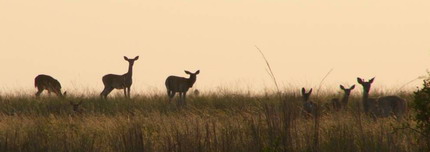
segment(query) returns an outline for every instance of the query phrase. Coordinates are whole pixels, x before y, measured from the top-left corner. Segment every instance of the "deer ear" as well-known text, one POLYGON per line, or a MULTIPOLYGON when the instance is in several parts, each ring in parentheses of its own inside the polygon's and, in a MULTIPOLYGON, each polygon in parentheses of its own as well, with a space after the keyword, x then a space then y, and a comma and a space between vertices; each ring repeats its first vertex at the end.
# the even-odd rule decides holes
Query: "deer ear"
POLYGON ((129 59, 125 56, 124 55, 124 59, 128 61, 129 59))
POLYGON ((306 93, 306 91, 304 87, 303 87, 301 91, 302 95, 305 95, 306 93))
POLYGON ((363 81, 361 78, 357 77, 357 81, 360 85, 361 83, 362 85, 363 81))
POLYGON ((309 92, 307 93, 310 94, 311 94, 313 89, 311 88, 309 92))
POLYGON ((197 70, 195 73, 196 75, 200 73, 200 70, 197 70))
POLYGON ((140 59, 139 58, 139 56, 137 56, 133 59, 136 60, 140 59))
POLYGON ((191 75, 192 73, 186 70, 185 69, 185 73, 191 75))
POLYGON ((355 85, 352 85, 350 88, 350 90, 353 90, 355 87, 355 85))
POLYGON ((346 90, 345 89, 343 85, 340 85, 340 87, 342 90, 346 90))
POLYGON ((369 83, 373 83, 373 82, 375 78, 374 76, 373 78, 369 80, 369 83))

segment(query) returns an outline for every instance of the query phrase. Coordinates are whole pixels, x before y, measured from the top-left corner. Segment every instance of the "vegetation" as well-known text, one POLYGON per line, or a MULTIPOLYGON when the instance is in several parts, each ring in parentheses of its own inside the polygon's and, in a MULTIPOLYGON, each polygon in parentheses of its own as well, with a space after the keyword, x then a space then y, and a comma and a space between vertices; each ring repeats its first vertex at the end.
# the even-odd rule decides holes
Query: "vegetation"
POLYGON ((420 89, 414 92, 414 98, 413 102, 412 107, 416 112, 414 116, 414 120, 416 121, 416 125, 413 129, 418 132, 422 136, 416 140, 422 144, 426 145, 426 147, 422 147, 424 151, 430 151, 430 78, 427 78, 429 79, 423 81, 423 88, 420 89))
MULTIPOLYGON (((310 98, 320 104, 318 122, 303 113, 301 95, 297 92, 282 93, 282 101, 277 93, 267 93, 259 95, 231 93, 225 91, 221 93, 205 93, 198 96, 192 95, 187 99, 187 106, 179 107, 174 103, 169 103, 167 95, 163 94, 155 94, 133 97, 129 99, 121 97, 115 97, 104 100, 97 97, 70 97, 65 98, 47 97, 36 98, 32 96, 0 96, 0 151, 95 151, 107 152, 128 151, 239 151, 337 151, 421 151, 425 145, 415 140, 421 137, 419 133, 409 129, 398 130, 402 123, 393 118, 375 119, 365 115, 360 107, 361 94, 357 93, 351 96, 347 110, 329 110, 329 100, 338 94, 321 94, 310 98), (79 110, 74 109, 70 102, 80 103, 79 110)), ((412 94, 402 94, 408 101, 412 101, 412 94)), ((416 123, 412 120, 403 120, 409 123, 416 123)))

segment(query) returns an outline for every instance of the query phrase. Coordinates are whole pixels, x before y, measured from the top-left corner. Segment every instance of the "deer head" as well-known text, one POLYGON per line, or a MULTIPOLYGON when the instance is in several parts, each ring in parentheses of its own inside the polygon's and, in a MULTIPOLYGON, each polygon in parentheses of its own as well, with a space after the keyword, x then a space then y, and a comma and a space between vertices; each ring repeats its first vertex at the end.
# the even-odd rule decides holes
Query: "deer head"
POLYGON ((363 89, 364 93, 368 94, 371 88, 371 84, 372 84, 375 78, 375 77, 371 79, 368 81, 367 82, 362 79, 358 77, 357 78, 357 82, 363 86, 363 89))
POLYGON ((312 92, 312 87, 309 91, 309 92, 306 93, 306 92, 305 88, 302 88, 301 92, 302 94, 302 98, 303 96, 304 102, 310 101, 309 100, 310 96, 312 92))
POLYGON ((355 87, 355 85, 353 85, 349 88, 347 89, 342 85, 340 85, 340 87, 344 92, 345 96, 349 96, 351 92, 355 87))
POLYGON ((135 61, 139 59, 139 56, 137 56, 133 59, 129 59, 128 57, 124 56, 124 59, 129 62, 130 65, 133 65, 135 61))
POLYGON ((188 81, 190 89, 192 87, 193 87, 194 84, 196 80, 196 74, 197 76, 200 72, 200 70, 198 70, 194 73, 188 72, 190 71, 185 70, 185 73, 189 75, 190 75, 189 82, 188 81))

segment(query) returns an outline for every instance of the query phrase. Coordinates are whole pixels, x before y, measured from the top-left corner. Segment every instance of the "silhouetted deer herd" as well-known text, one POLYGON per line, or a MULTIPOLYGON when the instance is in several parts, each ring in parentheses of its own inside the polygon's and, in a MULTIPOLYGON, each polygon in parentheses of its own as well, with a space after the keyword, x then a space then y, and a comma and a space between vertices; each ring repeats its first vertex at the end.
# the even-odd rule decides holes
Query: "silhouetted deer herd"
MULTIPOLYGON (((376 98, 369 98, 369 94, 371 86, 375 78, 373 78, 366 82, 366 81, 360 78, 357 78, 357 82, 363 87, 363 93, 362 100, 364 111, 365 113, 375 117, 383 117, 394 116, 397 118, 402 118, 407 111, 407 101, 398 96, 384 96, 376 98)), ((130 98, 133 68, 134 62, 138 60, 139 55, 132 59, 124 56, 124 59, 129 63, 128 72, 122 75, 108 74, 102 77, 102 81, 104 85, 104 89, 100 94, 101 98, 106 99, 110 92, 115 89, 123 89, 125 98, 130 98)), ((179 93, 178 105, 186 105, 185 101, 188 90, 192 88, 197 79, 197 75, 201 72, 198 70, 194 73, 185 70, 186 75, 187 74, 191 76, 188 78, 174 76, 170 76, 165 80, 165 84, 170 103, 176 93, 179 93)), ((61 85, 59 81, 48 75, 41 74, 35 77, 35 86, 37 89, 36 97, 39 97, 44 90, 47 90, 49 94, 54 93, 60 97, 64 97, 66 93, 61 92, 61 85)), ((331 106, 334 110, 338 111, 347 107, 348 102, 351 91, 356 87, 353 84, 350 88, 346 88, 342 85, 339 86, 344 93, 341 99, 337 98, 331 99, 331 106)), ((305 88, 301 88, 301 92, 303 100, 303 111, 314 117, 317 112, 317 104, 309 99, 312 92, 312 88, 307 92, 305 88)), ((81 101, 78 103, 70 102, 74 111, 79 111, 79 105, 83 103, 81 101)), ((198 89, 193 93, 199 94, 198 89)))

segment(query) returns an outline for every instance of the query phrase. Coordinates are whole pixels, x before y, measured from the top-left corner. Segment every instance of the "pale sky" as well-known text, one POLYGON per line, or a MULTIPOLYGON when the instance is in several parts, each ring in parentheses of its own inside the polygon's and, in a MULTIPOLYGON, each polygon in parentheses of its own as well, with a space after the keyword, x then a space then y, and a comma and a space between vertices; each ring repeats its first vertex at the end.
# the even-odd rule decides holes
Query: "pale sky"
MULTIPOLYGON (((164 79, 170 75, 186 76, 183 70, 202 70, 194 87, 205 90, 212 90, 223 88, 258 90, 274 87, 265 69, 266 65, 255 47, 255 44, 265 53, 282 88, 317 87, 326 73, 333 68, 333 70, 324 83, 326 88, 337 88, 339 84, 349 85, 356 84, 356 77, 370 78, 376 77, 374 86, 395 89, 424 74, 430 65, 430 1, 365 0, 355 1, 336 0, 324 1, 278 0, 159 0, 153 1, 135 0, 0 0, 0 67, 2 72, 0 79, 0 92, 21 90, 34 93, 34 76, 42 73, 51 75, 61 82, 64 90, 77 90, 81 88, 98 93, 104 88, 101 79, 104 74, 124 74, 129 66, 122 56, 132 57, 139 55, 140 59, 135 62, 132 93, 142 93, 154 90, 164 90, 164 79)), ((405 87, 414 88, 420 85, 420 80, 405 87)))

